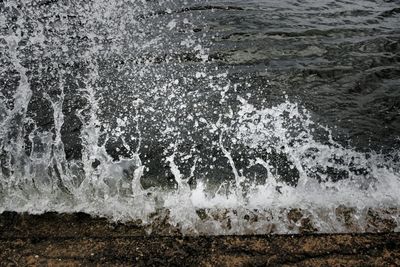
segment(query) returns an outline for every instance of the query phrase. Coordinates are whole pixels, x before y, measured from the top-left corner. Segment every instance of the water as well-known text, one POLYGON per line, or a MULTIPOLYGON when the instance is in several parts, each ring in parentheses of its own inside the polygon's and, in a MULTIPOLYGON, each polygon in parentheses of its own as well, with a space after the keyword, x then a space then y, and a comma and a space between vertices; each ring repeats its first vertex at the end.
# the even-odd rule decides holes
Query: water
POLYGON ((389 223, 398 231, 400 198, 400 55, 400 6, 398 1, 363 1, 355 3, 344 1, 202 1, 50 1, 6 1, 0 3, 0 211, 11 210, 34 213, 49 211, 70 212, 82 211, 116 220, 130 221, 139 220, 150 227, 162 217, 184 233, 219 234, 294 233, 307 226, 314 232, 362 232, 380 230, 373 218, 389 223))

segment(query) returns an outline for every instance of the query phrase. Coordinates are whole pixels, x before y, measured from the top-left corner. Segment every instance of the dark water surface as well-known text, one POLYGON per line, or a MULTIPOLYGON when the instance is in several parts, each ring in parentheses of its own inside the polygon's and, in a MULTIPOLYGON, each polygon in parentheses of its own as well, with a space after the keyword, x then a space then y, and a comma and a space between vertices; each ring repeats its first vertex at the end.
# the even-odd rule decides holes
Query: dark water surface
MULTIPOLYGON (((400 2, 396 1, 224 1, 37 1, 1 1, 0 9, 0 210, 41 212, 45 210, 85 211, 117 218, 149 220, 147 215, 156 209, 180 206, 177 213, 186 214, 188 220, 180 223, 184 226, 198 220, 191 210, 200 207, 300 208, 311 212, 318 207, 327 209, 336 205, 354 206, 360 212, 369 207, 400 207, 400 172, 400 2), (234 194, 234 200, 221 196, 234 194)), ((320 223, 320 231, 342 231, 332 222, 320 223)), ((239 231, 244 228, 239 218, 239 231)), ((276 232, 288 232, 285 227, 276 232)))

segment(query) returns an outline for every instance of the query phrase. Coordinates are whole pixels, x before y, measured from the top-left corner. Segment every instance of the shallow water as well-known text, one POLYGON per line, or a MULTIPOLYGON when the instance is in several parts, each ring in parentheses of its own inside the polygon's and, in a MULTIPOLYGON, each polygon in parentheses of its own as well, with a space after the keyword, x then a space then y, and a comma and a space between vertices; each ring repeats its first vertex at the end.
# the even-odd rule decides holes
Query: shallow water
POLYGON ((296 232, 298 228, 291 226, 287 215, 293 208, 312 218, 315 232, 369 231, 366 215, 370 209, 378 210, 395 223, 399 223, 400 185, 400 60, 400 4, 396 1, 360 1, 356 3, 343 1, 160 1, 117 1, 7 1, 0 3, 0 163, 0 211, 13 210, 35 213, 51 210, 72 212, 84 211, 118 220, 139 220, 151 224, 155 214, 167 209, 170 222, 179 225, 184 231, 211 234, 237 233, 296 232), (350 230, 340 219, 337 208, 349 207, 356 227, 350 230), (258 218, 256 223, 248 220, 249 212, 258 218), (272 223, 280 225, 276 230, 266 226, 272 223), (199 210, 210 214, 205 221, 199 210), (228 218, 230 227, 222 226, 228 218))

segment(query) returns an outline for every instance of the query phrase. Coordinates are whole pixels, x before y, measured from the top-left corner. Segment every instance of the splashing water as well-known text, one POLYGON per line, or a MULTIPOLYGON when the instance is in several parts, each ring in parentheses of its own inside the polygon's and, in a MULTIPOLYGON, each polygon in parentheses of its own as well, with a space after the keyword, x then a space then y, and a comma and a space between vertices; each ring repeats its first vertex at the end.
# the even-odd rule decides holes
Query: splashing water
POLYGON ((47 211, 70 212, 81 211, 122 221, 139 220, 151 230, 155 222, 164 216, 169 224, 188 234, 244 234, 293 233, 306 230, 316 232, 347 232, 380 231, 375 218, 390 221, 393 230, 398 230, 400 198, 400 152, 396 149, 384 150, 360 149, 348 144, 336 134, 336 129, 319 122, 319 116, 307 108, 294 96, 282 91, 280 86, 268 80, 258 83, 245 75, 247 70, 221 64, 213 53, 215 36, 210 36, 214 16, 207 25, 205 18, 217 10, 236 12, 241 9, 220 4, 215 6, 197 1, 187 4, 167 1, 157 4, 140 1, 120 1, 94 1, 85 4, 35 1, 24 4, 15 0, 0 4, 2 29, 0 36, 2 73, 0 100, 0 212, 10 210, 21 212, 40 213, 47 211), (209 32, 202 33, 200 29, 209 27, 209 32))

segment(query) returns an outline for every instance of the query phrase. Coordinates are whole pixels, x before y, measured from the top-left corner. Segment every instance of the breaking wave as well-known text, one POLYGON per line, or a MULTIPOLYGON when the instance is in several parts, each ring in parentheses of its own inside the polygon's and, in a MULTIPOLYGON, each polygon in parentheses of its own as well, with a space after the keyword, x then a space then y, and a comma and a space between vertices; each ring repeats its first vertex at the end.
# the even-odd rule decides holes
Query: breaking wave
POLYGON ((77 9, 55 2, 21 5, 13 1, 5 2, 0 20, 15 27, 10 31, 3 28, 0 36, 3 67, 0 100, 0 212, 9 211, 40 213, 48 211, 67 212, 83 212, 120 221, 135 221, 147 227, 150 233, 161 220, 168 231, 175 229, 186 234, 250 234, 316 232, 324 233, 399 230, 400 184, 400 152, 395 148, 380 151, 368 148, 359 149, 339 136, 336 129, 321 122, 318 115, 306 108, 301 99, 286 92, 294 92, 289 86, 285 89, 265 78, 274 74, 258 68, 257 73, 264 77, 261 83, 245 77, 247 69, 232 70, 211 56, 212 38, 201 32, 196 23, 210 12, 242 12, 242 7, 216 5, 196 5, 180 8, 167 1, 161 12, 143 1, 137 6, 126 0, 113 5, 101 2, 86 4, 77 9), (275 97, 260 97, 272 91, 277 92, 275 97))

